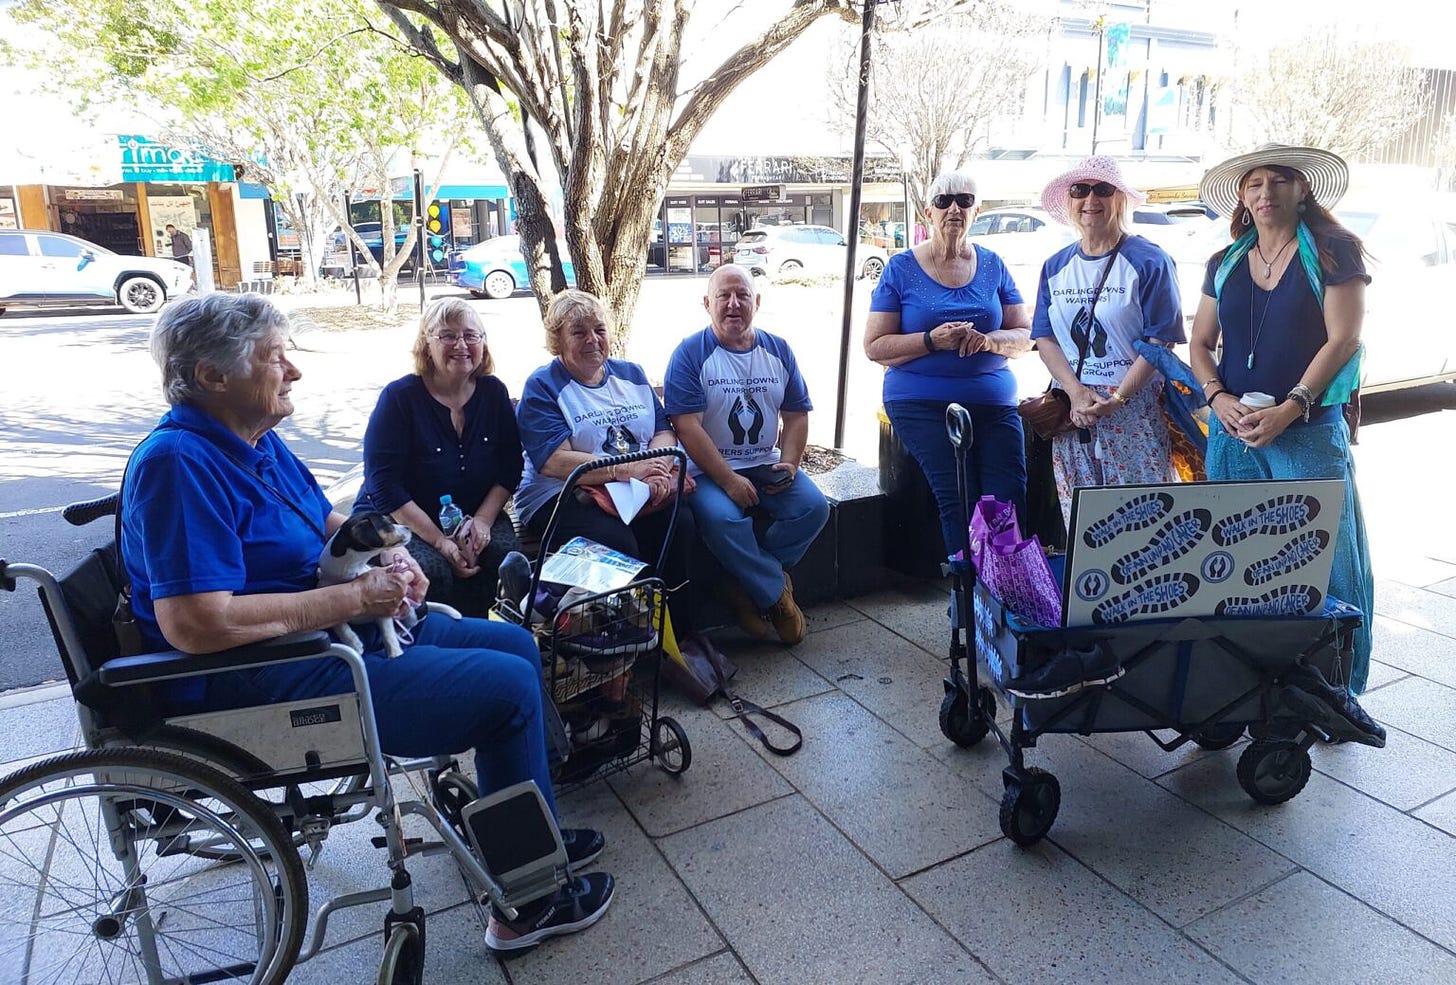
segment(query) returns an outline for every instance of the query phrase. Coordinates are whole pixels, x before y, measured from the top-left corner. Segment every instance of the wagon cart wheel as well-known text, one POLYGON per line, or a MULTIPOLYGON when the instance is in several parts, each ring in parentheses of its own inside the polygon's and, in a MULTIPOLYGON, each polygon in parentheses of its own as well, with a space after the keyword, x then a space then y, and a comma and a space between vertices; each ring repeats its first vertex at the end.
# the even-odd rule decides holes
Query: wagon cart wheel
POLYGON ((939 713, 939 723, 943 735, 962 748, 970 748, 977 744, 988 732, 995 713, 995 700, 988 688, 982 687, 979 691, 978 705, 974 710, 963 685, 946 682, 946 691, 939 713))
POLYGON ((652 739, 652 755, 662 769, 672 775, 681 775, 690 767, 692 759, 691 746, 686 732, 676 720, 670 717, 659 717, 654 724, 652 739))
POLYGON ((1060 786, 1054 775, 1035 767, 1027 767, 1019 780, 1008 777, 999 815, 1000 826, 1003 833, 1020 847, 1029 847, 1049 833, 1058 813, 1060 804, 1060 786))
POLYGON ((1293 798, 1304 788, 1311 774, 1311 762, 1308 753, 1299 743, 1289 740, 1255 740, 1248 746, 1240 757, 1237 767, 1237 776, 1240 784, 1247 794, 1257 802, 1270 805, 1282 803, 1293 798))
POLYGON ((1213 751, 1225 749, 1235 744, 1242 737, 1244 730, 1243 726, 1235 723, 1217 723, 1194 731, 1191 737, 1195 743, 1203 749, 1213 751))
POLYGON ((393 926, 388 935, 376 985, 422 985, 423 979, 425 948, 423 934, 413 922, 401 922, 393 926))

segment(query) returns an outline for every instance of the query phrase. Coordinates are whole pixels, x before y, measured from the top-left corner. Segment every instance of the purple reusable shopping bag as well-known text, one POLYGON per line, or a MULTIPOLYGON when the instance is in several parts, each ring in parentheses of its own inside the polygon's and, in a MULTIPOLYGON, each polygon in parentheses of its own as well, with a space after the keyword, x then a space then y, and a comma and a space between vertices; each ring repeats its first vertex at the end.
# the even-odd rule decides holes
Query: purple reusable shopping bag
POLYGON ((975 505, 970 523, 971 557, 979 579, 1010 611, 1036 625, 1051 627, 1060 626, 1062 621, 1061 591, 1051 571, 1038 537, 1022 539, 1013 505, 985 495, 975 505))

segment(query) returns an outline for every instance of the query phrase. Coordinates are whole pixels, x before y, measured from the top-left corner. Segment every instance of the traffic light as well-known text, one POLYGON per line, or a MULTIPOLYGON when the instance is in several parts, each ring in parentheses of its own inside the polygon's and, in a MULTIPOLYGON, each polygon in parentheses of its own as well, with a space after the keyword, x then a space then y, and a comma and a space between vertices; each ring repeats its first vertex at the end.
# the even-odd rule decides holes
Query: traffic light
POLYGON ((430 262, 437 266, 444 265, 446 258, 446 237, 449 218, 439 202, 431 202, 427 209, 425 227, 427 252, 430 262))

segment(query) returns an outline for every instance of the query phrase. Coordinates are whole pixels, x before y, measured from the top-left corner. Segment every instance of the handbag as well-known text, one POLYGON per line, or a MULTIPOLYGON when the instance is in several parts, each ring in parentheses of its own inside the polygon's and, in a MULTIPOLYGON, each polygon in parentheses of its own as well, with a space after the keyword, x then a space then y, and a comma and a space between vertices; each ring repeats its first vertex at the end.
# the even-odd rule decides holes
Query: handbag
POLYGON ((720 694, 727 699, 747 731, 762 743, 769 752, 779 756, 794 755, 803 745, 802 729, 782 716, 736 694, 729 686, 728 681, 737 672, 736 668, 708 637, 699 634, 677 640, 670 633, 664 642, 663 652, 667 659, 663 665, 663 672, 668 681, 699 704, 708 705, 720 694), (792 735, 794 740, 786 745, 775 744, 751 716, 756 716, 775 724, 792 735))
MULTIPOLYGON (((1022 401, 1018 404, 1018 413, 1035 434, 1044 440, 1078 429, 1071 419, 1070 396, 1053 382, 1042 394, 1022 401)), ((1078 358, 1075 374, 1079 380, 1085 363, 1090 335, 1094 321, 1095 309, 1108 276, 1122 245, 1121 237, 1110 255, 1102 271, 1089 306, 1087 323, 1088 329, 1078 347, 1078 358)))
MULTIPOLYGON (((592 503, 609 516, 620 519, 620 515, 610 494, 603 484, 579 485, 575 491, 580 501, 592 503)), ((673 495, 665 498, 654 506, 650 501, 641 508, 635 516, 639 517, 649 515, 670 507, 676 494, 675 484, 673 495)), ((682 494, 685 496, 695 491, 696 483, 692 475, 688 474, 683 479, 682 494)))

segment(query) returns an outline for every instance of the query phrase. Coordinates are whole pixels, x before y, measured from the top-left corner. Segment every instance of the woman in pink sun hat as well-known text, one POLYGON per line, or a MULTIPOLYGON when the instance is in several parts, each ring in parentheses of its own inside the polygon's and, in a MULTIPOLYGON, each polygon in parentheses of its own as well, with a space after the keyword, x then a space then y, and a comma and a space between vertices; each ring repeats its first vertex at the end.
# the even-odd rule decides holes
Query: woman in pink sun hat
POLYGON ((1069 522, 1072 490, 1080 486, 1172 482, 1170 436, 1159 402, 1164 380, 1133 346, 1141 340, 1168 347, 1186 340, 1175 263, 1162 249, 1145 238, 1128 234, 1130 210, 1147 199, 1127 182, 1114 158, 1094 155, 1051 181, 1043 191, 1042 205, 1051 216, 1076 230, 1079 240, 1057 252, 1043 264, 1031 336, 1055 386, 1068 395, 1075 430, 1053 437, 1053 467, 1064 521, 1069 522))

